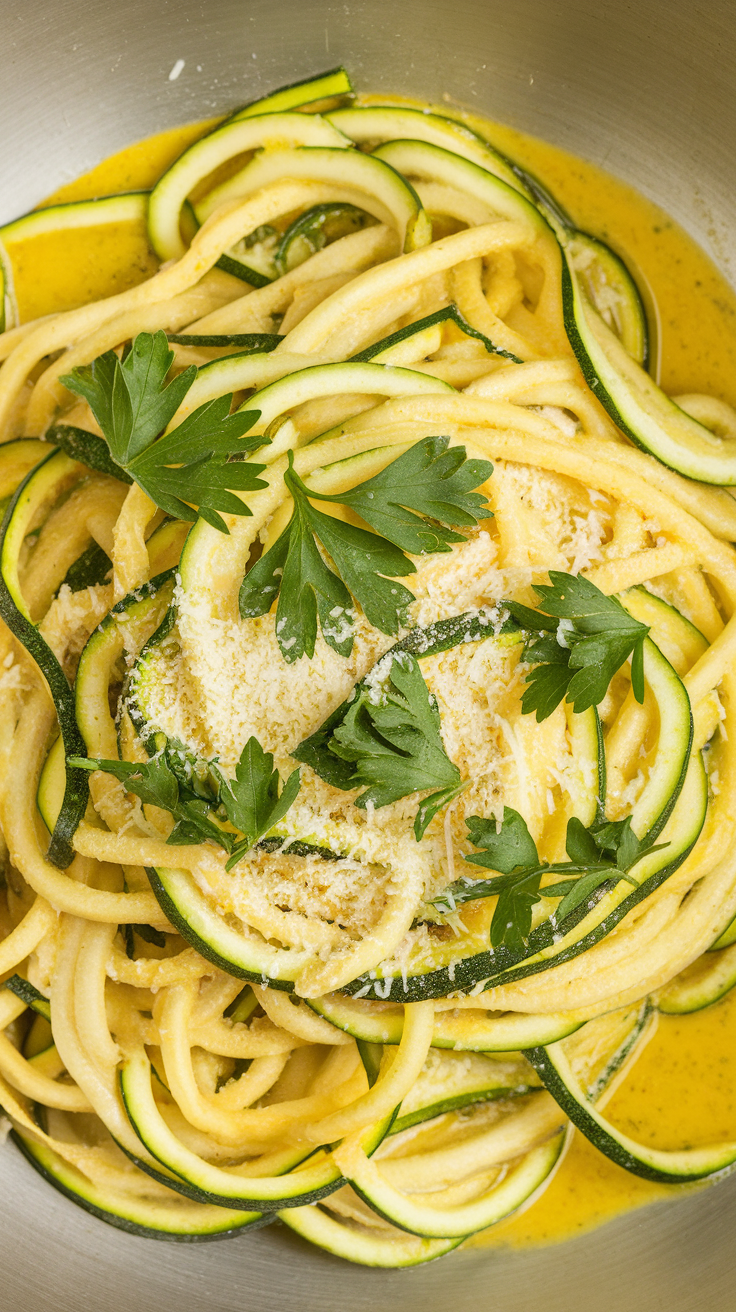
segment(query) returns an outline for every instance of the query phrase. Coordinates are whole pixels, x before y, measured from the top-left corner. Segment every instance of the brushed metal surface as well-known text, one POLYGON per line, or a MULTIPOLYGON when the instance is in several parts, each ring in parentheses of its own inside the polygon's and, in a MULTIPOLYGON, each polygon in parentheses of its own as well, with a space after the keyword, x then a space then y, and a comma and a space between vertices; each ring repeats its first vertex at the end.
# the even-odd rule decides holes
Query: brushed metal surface
MULTIPOLYGON (((344 61, 362 87, 405 91, 432 99, 450 98, 538 134, 605 166, 663 204, 736 280, 736 150, 736 11, 732 0, 504 0, 348 0, 332 4, 314 0, 116 0, 0 0, 0 222, 12 218, 113 151, 151 132, 232 108, 270 88, 344 61), (185 68, 173 82, 168 74, 182 58, 185 68)), ((492 1312, 697 1312, 734 1312, 736 1178, 691 1197, 632 1214, 565 1246, 525 1253, 461 1252, 415 1272, 387 1273, 352 1267, 309 1247, 280 1228, 202 1245, 162 1244, 117 1232, 83 1213, 45 1184, 8 1144, 0 1150, 0 1309, 7 1312, 262 1312, 390 1312, 492 1312)))

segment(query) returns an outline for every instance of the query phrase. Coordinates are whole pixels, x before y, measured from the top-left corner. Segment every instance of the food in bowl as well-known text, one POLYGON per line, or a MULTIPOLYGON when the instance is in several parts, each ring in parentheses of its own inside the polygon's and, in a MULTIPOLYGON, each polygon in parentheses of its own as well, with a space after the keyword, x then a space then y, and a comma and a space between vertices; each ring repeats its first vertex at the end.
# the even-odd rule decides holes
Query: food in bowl
MULTIPOLYGON (((0 1101, 28 1160, 83 1206, 124 1229, 188 1240, 240 1233, 278 1219, 318 1245, 365 1265, 408 1266, 428 1260, 534 1206, 566 1170, 573 1128, 618 1168, 664 1189, 718 1177, 736 1161, 736 1132, 661 1142, 614 1109, 672 1018, 725 1007, 736 976, 736 866, 732 854, 734 608, 736 604, 734 412, 722 397, 660 388, 651 300, 613 248, 579 229, 544 185, 454 112, 357 98, 341 69, 265 98, 195 132, 147 190, 51 203, 1 230, 6 322, 0 341, 0 476, 6 504, 1 551, 3 830, 8 856, 0 951, 0 1101)), ((703 1062, 722 1059, 717 1026, 705 1027, 703 1062)))

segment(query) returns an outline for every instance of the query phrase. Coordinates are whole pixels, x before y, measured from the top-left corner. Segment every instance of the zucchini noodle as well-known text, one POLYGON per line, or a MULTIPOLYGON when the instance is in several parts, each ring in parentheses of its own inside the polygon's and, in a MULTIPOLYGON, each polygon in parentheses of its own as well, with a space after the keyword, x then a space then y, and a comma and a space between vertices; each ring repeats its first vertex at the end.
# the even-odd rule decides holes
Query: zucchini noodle
POLYGON ((691 393, 670 400, 648 373, 647 321, 633 277, 608 247, 577 231, 533 180, 454 116, 350 101, 351 83, 341 69, 248 106, 191 145, 148 193, 49 207, 0 230, 7 279, 5 332, 0 335, 0 495, 4 501, 0 611, 0 811, 5 879, 0 901, 0 1101, 23 1153, 50 1181, 96 1215, 131 1232, 184 1240, 227 1236, 278 1219, 327 1250, 365 1265, 410 1266, 440 1255, 529 1202, 551 1181, 573 1124, 614 1161, 643 1177, 671 1183, 717 1176, 736 1163, 736 1142, 664 1152, 631 1141, 605 1119, 605 1104, 647 1042, 657 1010, 678 1015, 719 999, 736 981, 736 719, 735 413, 721 401, 691 393), (240 585, 288 527, 296 475, 311 496, 336 499, 431 438, 492 469, 480 488, 488 508, 445 549, 411 557, 409 615, 395 642, 356 605, 350 653, 323 621, 312 655, 287 660, 275 611, 240 618, 240 585), (71 371, 159 329, 171 338, 174 377, 193 365, 197 375, 166 431, 230 392, 234 411, 256 412, 243 457, 263 471, 244 516, 222 511, 227 530, 166 514, 141 486, 87 464, 69 434, 99 443, 102 433, 88 402, 65 386, 71 371), (411 652, 436 706, 445 754, 463 785, 415 838, 414 818, 427 790, 368 806, 316 769, 312 736, 362 689, 377 703, 398 650, 411 652), (470 876, 469 816, 504 824, 505 807, 519 813, 542 863, 564 863, 566 829, 627 821, 643 849, 631 876, 607 879, 559 923, 543 886, 520 949, 494 938, 498 893, 456 903, 444 891, 470 876), (552 570, 588 581, 647 628, 639 697, 633 658, 622 663, 596 708, 560 704, 539 722, 521 706, 530 665, 505 603, 533 607, 552 570), (213 764, 231 781, 248 739, 257 739, 284 780, 299 766, 300 793, 262 841, 231 861, 213 841, 171 838, 172 814, 129 792, 111 773, 74 766, 76 757, 144 763, 173 742, 194 773, 213 764), (13 309, 12 244, 34 234, 145 220, 160 267, 126 291, 24 324, 13 309), (462 619, 462 637, 436 639, 462 619))

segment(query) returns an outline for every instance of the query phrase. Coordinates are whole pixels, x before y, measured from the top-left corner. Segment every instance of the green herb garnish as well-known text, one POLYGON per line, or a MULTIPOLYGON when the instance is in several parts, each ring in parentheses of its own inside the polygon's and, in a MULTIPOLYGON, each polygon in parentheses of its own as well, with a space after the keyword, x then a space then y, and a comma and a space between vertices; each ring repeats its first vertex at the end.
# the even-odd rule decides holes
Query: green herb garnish
POLYGON ((268 485, 257 477, 265 467, 241 460, 244 455, 267 441, 262 437, 241 440, 259 416, 257 411, 229 413, 232 395, 222 396, 197 408, 170 434, 159 436, 170 422, 198 374, 194 365, 167 383, 166 379, 174 358, 164 332, 138 334, 122 360, 111 350, 60 378, 63 385, 88 402, 108 444, 109 452, 94 434, 87 434, 85 463, 94 464, 94 445, 99 445, 104 472, 109 472, 110 459, 162 509, 174 517, 192 522, 199 516, 224 533, 229 531, 218 511, 246 516, 252 512, 234 492, 258 490, 268 485))
POLYGON ((405 552, 416 554, 445 551, 464 538, 447 525, 473 527, 482 514, 490 515, 482 495, 474 491, 493 472, 491 462, 467 459, 464 447, 450 447, 448 437, 426 437, 385 467, 378 475, 340 494, 326 495, 307 487, 294 470, 291 451, 284 481, 295 502, 292 517, 277 541, 245 576, 240 592, 240 615, 247 619, 267 613, 277 596, 276 633, 281 652, 288 662, 314 654, 318 617, 324 640, 341 655, 349 656, 353 642, 354 597, 371 624, 386 634, 397 635, 415 595, 396 580, 417 570, 405 552), (375 532, 360 528, 317 510, 310 502, 317 500, 339 504, 356 512, 375 532), (335 564, 331 569, 322 552, 335 564))
POLYGON ((273 767, 273 754, 264 752, 255 738, 251 737, 242 751, 233 781, 223 777, 215 762, 209 762, 210 775, 216 780, 217 794, 210 799, 194 791, 197 780, 192 776, 192 787, 184 783, 179 765, 171 760, 168 746, 149 761, 140 763, 102 759, 68 758, 71 766, 88 770, 101 770, 111 774, 145 803, 157 806, 169 812, 176 823, 166 843, 173 844, 195 844, 210 840, 231 854, 226 866, 228 870, 261 840, 286 813, 294 801, 300 786, 300 770, 293 771, 279 795, 279 774, 273 767), (218 821, 218 812, 232 824, 236 834, 226 829, 218 821))
POLYGON ((219 799, 231 824, 243 835, 235 844, 226 866, 228 870, 281 820, 293 804, 300 787, 300 769, 296 769, 290 774, 279 795, 280 775, 273 765, 273 754, 265 752, 254 736, 246 744, 240 757, 233 780, 227 779, 214 767, 220 783, 219 799))
POLYGON ((637 838, 631 827, 631 817, 615 822, 599 820, 587 828, 575 816, 568 821, 566 840, 567 862, 551 863, 540 861, 536 846, 523 817, 515 809, 505 806, 500 829, 494 821, 475 816, 467 819, 468 835, 474 846, 484 850, 464 857, 467 862, 501 872, 493 878, 477 880, 461 877, 432 902, 438 910, 450 912, 465 902, 498 895, 498 900, 491 923, 491 944, 495 949, 503 944, 515 951, 525 950, 531 928, 533 907, 543 898, 561 898, 552 919, 558 925, 609 881, 615 883, 623 879, 637 888, 638 884, 629 871, 647 854, 668 846, 637 838), (542 879, 551 874, 562 876, 558 882, 541 886, 542 879))
POLYGON ((468 786, 447 754, 442 740, 436 699, 427 687, 416 658, 408 652, 399 650, 379 662, 370 685, 362 689, 328 742, 329 751, 354 766, 353 772, 345 784, 346 789, 366 785, 354 804, 364 809, 370 804, 379 809, 416 791, 435 790, 421 802, 414 823, 415 838, 420 839, 434 815, 468 786))
POLYGON ((123 784, 127 791, 136 795, 145 803, 159 807, 172 815, 176 823, 167 841, 171 844, 194 844, 209 840, 217 843, 230 852, 235 836, 220 827, 212 817, 213 807, 209 802, 183 786, 172 769, 165 750, 147 762, 137 763, 109 759, 69 758, 68 764, 75 768, 104 771, 111 774, 123 784))
POLYGON ((533 585, 540 600, 539 611, 509 600, 503 604, 520 626, 534 635, 527 640, 521 658, 535 666, 526 676, 527 687, 522 696, 522 713, 535 713, 538 722, 546 719, 565 698, 577 714, 603 701, 613 677, 626 660, 631 656, 631 682, 635 697, 641 704, 644 698, 643 646, 650 628, 631 617, 618 600, 603 593, 590 581, 579 576, 550 570, 550 585, 533 585))

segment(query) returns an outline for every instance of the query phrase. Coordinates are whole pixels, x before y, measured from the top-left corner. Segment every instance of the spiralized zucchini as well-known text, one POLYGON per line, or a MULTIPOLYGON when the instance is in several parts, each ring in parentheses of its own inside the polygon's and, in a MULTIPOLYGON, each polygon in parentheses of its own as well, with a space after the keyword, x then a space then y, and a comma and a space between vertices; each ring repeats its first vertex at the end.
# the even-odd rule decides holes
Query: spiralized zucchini
MULTIPOLYGON (((6 504, 0 594, 0 809, 5 874, 0 909, 0 1102, 27 1157, 51 1182, 97 1216, 133 1232, 183 1240, 225 1236, 280 1219, 314 1243, 368 1266, 408 1266, 434 1258, 514 1211, 550 1182, 572 1122, 627 1169, 665 1181, 717 1175, 736 1161, 736 1144, 668 1154, 632 1145, 604 1120, 604 1102, 647 1041, 655 1013, 702 1008, 734 985, 735 809, 736 516, 727 441, 734 416, 700 396, 670 402, 646 373, 646 320, 633 279, 607 248, 575 231, 537 184, 454 117, 338 104, 351 85, 340 69, 247 108, 191 147, 155 185, 149 207, 152 246, 166 263, 132 290, 27 324, 12 323, 12 256, 1 251, 8 323, 0 338, 0 496, 6 504), (244 574, 276 543, 290 516, 289 463, 312 492, 337 497, 431 436, 494 466, 481 489, 491 510, 445 551, 414 557, 408 623, 399 635, 437 701, 445 751, 468 785, 414 838, 420 793, 367 810, 317 770, 305 746, 359 684, 379 689, 377 668, 395 641, 356 610, 353 652, 343 656, 318 635, 313 657, 284 660, 274 611, 242 620, 237 601, 244 574), (221 395, 259 415, 251 434, 266 486, 246 495, 249 516, 223 515, 230 532, 165 516, 139 486, 102 471, 79 441, 101 433, 89 405, 64 386, 72 370, 161 328, 172 338, 175 375, 194 364, 198 375, 169 428, 221 395), (521 813, 543 862, 564 862, 566 824, 632 820, 635 837, 655 843, 629 882, 610 880, 557 927, 552 896, 541 897, 521 951, 490 945, 497 895, 451 907, 439 895, 468 871, 468 817, 502 821, 505 806, 521 813), (534 605, 550 570, 586 578, 648 628, 640 699, 625 661, 596 710, 560 705, 541 723, 521 708, 528 665, 502 603, 534 605), (111 775, 65 765, 68 756, 143 762, 166 741, 231 778, 248 737, 256 736, 284 779, 301 762, 300 795, 270 836, 226 870, 226 852, 210 842, 169 842, 171 815, 127 792, 111 775), (594 375, 593 331, 607 346, 604 396, 594 375), (443 623, 470 615, 461 639, 439 643, 443 623), (646 415, 645 451, 632 444, 638 411, 646 415)), ((119 207, 110 199, 40 211, 28 232, 106 222, 147 203, 140 192, 119 207)))

